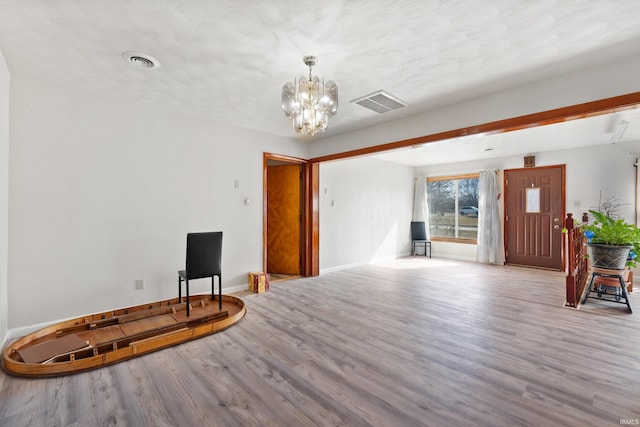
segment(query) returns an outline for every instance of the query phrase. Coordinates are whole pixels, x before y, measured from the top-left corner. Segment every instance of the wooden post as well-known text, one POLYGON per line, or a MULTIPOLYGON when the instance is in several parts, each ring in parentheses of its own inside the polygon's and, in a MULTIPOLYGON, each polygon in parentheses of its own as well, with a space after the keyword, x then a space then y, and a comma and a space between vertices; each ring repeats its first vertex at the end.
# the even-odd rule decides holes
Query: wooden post
POLYGON ((575 255, 573 238, 574 236, 574 221, 571 213, 568 213, 564 225, 567 231, 565 240, 568 257, 568 263, 566 281, 566 301, 565 306, 577 308, 576 293, 576 288, 574 272, 575 272, 575 255))

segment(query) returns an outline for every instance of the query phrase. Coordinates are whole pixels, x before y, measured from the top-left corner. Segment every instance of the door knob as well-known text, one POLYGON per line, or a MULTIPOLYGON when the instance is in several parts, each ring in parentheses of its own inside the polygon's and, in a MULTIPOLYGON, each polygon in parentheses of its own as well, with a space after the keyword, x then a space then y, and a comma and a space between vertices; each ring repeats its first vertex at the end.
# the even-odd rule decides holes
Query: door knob
POLYGON ((559 229, 559 225, 556 224, 556 226, 555 224, 553 228, 555 229, 559 229))
POLYGON ((554 218, 554 220, 553 221, 557 223, 558 222, 560 221, 559 218, 554 218))

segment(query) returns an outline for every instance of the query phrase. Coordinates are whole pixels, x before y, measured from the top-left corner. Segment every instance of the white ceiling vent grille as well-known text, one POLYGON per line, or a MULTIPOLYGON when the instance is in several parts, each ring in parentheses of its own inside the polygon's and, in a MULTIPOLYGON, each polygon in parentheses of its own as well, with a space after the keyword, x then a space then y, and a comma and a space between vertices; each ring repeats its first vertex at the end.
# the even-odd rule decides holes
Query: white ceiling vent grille
POLYGON ((139 68, 146 69, 151 69, 159 67, 160 65, 159 61, 153 57, 149 55, 137 52, 130 51, 122 52, 122 57, 127 61, 139 68))
POLYGON ((350 101, 381 114, 391 111, 406 107, 406 103, 382 90, 380 90, 370 94, 350 101))

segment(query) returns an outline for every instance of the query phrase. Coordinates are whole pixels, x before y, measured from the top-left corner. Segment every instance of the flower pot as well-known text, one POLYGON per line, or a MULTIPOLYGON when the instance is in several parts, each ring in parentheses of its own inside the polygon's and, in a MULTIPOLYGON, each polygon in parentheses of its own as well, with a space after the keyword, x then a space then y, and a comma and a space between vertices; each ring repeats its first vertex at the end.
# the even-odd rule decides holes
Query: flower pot
POLYGON ((593 267, 614 270, 624 270, 630 250, 633 249, 633 246, 626 246, 610 245, 591 243, 587 243, 587 249, 590 262, 593 267))

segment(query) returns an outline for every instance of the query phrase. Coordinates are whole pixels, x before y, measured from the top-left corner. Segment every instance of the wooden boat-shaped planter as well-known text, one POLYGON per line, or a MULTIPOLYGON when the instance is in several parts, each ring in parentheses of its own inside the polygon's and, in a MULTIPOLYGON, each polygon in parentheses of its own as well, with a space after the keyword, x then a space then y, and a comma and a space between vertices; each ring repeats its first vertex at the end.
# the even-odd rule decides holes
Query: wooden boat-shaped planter
POLYGON ((151 303, 80 317, 55 324, 32 333, 15 341, 4 350, 2 364, 5 371, 10 374, 27 377, 44 377, 70 374, 103 367, 155 351, 219 332, 237 323, 246 313, 244 302, 237 297, 222 295, 222 310, 219 310, 218 296, 212 301, 210 295, 192 295, 190 299, 190 316, 186 317, 186 304, 174 299, 151 303))

